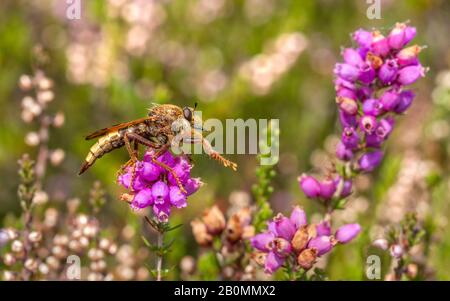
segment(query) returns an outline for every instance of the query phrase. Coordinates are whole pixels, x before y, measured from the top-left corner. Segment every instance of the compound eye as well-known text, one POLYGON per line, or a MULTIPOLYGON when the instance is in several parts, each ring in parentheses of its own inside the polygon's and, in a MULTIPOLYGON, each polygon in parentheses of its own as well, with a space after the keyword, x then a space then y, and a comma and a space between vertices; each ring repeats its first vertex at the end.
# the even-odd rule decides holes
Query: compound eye
POLYGON ((184 107, 183 110, 183 112, 184 118, 190 122, 192 121, 192 112, 188 107, 184 107))

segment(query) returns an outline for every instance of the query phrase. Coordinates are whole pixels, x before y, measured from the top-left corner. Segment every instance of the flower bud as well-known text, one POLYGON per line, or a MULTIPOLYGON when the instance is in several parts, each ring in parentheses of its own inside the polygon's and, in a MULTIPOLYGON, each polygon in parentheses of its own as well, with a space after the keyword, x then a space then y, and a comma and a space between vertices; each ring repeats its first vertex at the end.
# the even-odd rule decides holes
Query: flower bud
POLYGON ((41 233, 36 231, 32 231, 28 236, 28 239, 33 243, 37 243, 42 240, 42 235, 41 233))
POLYGON ((214 206, 210 208, 205 210, 203 214, 202 219, 208 230, 208 232, 214 235, 220 234, 225 228, 226 224, 225 218, 218 206, 214 205, 214 206))
POLYGON ((340 109, 339 112, 339 120, 343 128, 348 127, 355 127, 357 124, 357 120, 355 115, 351 115, 340 109))
POLYGON ((334 72, 335 74, 345 80, 350 81, 355 81, 359 78, 360 74, 360 69, 357 67, 347 64, 338 63, 335 65, 334 72))
POLYGON ((397 82, 402 85, 408 85, 412 84, 418 80, 419 78, 424 77, 427 70, 422 66, 420 65, 415 65, 413 66, 408 66, 401 69, 398 73, 398 75, 397 82))
POLYGON ((24 246, 22 242, 18 240, 14 240, 11 245, 11 250, 15 253, 20 253, 24 250, 24 246))
POLYGON ((372 49, 374 53, 374 54, 378 55, 385 56, 389 53, 390 49, 388 41, 388 39, 383 36, 380 32, 376 31, 375 30, 372 34, 372 39, 373 37, 372 44, 372 49))
POLYGON ((335 235, 336 240, 340 243, 344 244, 349 242, 355 238, 359 233, 361 230, 361 228, 359 224, 349 224, 341 226, 336 232, 335 235))
POLYGON ((394 49, 399 49, 405 46, 415 35, 415 28, 407 26, 405 23, 397 23, 395 27, 393 28, 388 36, 389 46, 394 49))
POLYGON ((337 188, 336 185, 335 181, 332 179, 327 179, 325 180, 320 182, 320 197, 326 200, 328 200, 332 198, 337 188))
POLYGON ((320 192, 320 186, 319 182, 313 177, 304 174, 298 178, 300 186, 305 195, 309 198, 315 198, 319 196, 320 192))
POLYGON ((306 214, 304 210, 298 206, 294 206, 290 218, 291 221, 294 225, 296 229, 307 224, 307 219, 306 214))
POLYGON ((150 182, 157 180, 159 178, 161 171, 160 167, 153 163, 147 162, 143 162, 142 165, 141 176, 146 180, 150 182))
POLYGON ((316 249, 318 253, 316 254, 319 256, 323 256, 321 255, 325 254, 331 250, 333 246, 331 240, 332 239, 328 236, 319 236, 310 240, 308 244, 308 248, 311 249, 316 249))
POLYGON ((384 110, 388 111, 392 111, 398 104, 400 100, 399 98, 399 94, 396 92, 392 90, 391 90, 384 92, 380 99, 380 103, 381 103, 384 110))
POLYGON ((417 45, 415 45, 410 47, 402 49, 396 56, 399 65, 403 67, 403 66, 412 65, 417 65, 418 63, 418 55, 421 51, 422 49, 423 48, 417 45))
POLYGON ((363 64, 364 62, 360 55, 357 51, 352 48, 347 48, 342 51, 342 55, 344 59, 345 63, 357 67, 363 64))
POLYGON ((297 258, 297 262, 301 268, 307 270, 311 269, 315 262, 318 255, 318 253, 317 249, 305 249, 299 254, 297 258))
POLYGON ((355 31, 352 35, 353 40, 362 48, 370 48, 370 45, 371 47, 373 37, 371 32, 362 29, 358 29, 360 30, 355 31))
POLYGON ((317 236, 330 236, 331 234, 331 230, 330 223, 326 221, 323 221, 316 226, 317 236))
POLYGON ((10 253, 5 253, 3 256, 3 263, 7 266, 11 266, 15 264, 16 263, 16 259, 15 256, 10 253))
POLYGON ((275 237, 272 233, 268 232, 264 232, 264 233, 257 234, 257 235, 251 238, 250 243, 251 241, 251 246, 261 251, 265 252, 269 252, 271 243, 275 238, 275 237))
POLYGON ((368 115, 377 116, 383 113, 383 107, 380 101, 376 99, 368 99, 366 100, 365 100, 362 106, 362 110, 364 114, 368 115))
POLYGON ((363 155, 361 157, 358 161, 359 167, 362 170, 366 172, 370 172, 372 171, 380 164, 383 157, 383 152, 379 150, 374 151, 366 153, 363 155))
POLYGON ((404 113, 410 106, 415 97, 415 93, 409 90, 408 91, 404 91, 400 93, 399 98, 400 99, 397 105, 394 109, 395 113, 400 114, 404 113))

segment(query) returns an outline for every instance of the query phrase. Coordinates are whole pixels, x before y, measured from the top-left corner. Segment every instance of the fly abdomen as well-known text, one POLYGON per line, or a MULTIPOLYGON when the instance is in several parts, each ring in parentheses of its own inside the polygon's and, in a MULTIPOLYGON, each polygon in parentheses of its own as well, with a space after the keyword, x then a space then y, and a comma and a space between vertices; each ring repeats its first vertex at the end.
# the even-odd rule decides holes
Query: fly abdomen
POLYGON ((116 131, 108 134, 102 137, 91 147, 87 156, 86 155, 85 161, 82 165, 80 169, 79 174, 80 175, 85 172, 88 168, 94 164, 96 160, 100 158, 105 154, 115 149, 122 147, 125 143, 123 137, 120 133, 116 131))

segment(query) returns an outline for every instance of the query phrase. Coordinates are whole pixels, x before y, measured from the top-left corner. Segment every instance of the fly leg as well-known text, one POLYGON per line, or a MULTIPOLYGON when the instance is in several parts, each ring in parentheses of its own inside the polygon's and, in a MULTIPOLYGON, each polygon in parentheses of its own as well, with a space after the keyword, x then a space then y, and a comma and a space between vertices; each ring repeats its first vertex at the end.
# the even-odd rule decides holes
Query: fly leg
POLYGON ((121 168, 120 174, 121 173, 123 173, 126 169, 127 167, 131 166, 132 170, 131 181, 130 179, 129 189, 134 192, 134 182, 136 173, 137 153, 137 144, 135 141, 134 145, 134 149, 132 148, 130 140, 127 133, 126 135, 125 133, 124 138, 125 146, 129 154, 130 158, 121 168))
MULTIPOLYGON (((151 156, 151 159, 153 163, 159 166, 164 169, 172 175, 181 191, 186 194, 187 192, 183 186, 179 178, 171 167, 157 160, 157 158, 169 149, 169 144, 166 144, 161 146, 157 152, 151 156)), ((157 148, 154 143, 143 137, 137 134, 133 133, 127 133, 128 139, 131 139, 151 148, 157 148)))

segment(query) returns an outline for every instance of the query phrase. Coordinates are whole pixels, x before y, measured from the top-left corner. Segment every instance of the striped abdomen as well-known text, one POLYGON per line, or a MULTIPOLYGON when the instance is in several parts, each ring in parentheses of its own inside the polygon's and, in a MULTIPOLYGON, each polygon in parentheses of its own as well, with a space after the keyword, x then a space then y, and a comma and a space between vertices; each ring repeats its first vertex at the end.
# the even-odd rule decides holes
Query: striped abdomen
POLYGON ((125 144, 123 132, 119 131, 115 131, 107 134, 99 139, 90 149, 88 154, 85 159, 85 161, 81 167, 79 174, 80 176, 84 172, 91 166, 93 165, 98 158, 100 158, 107 153, 113 150, 121 147, 125 144))

